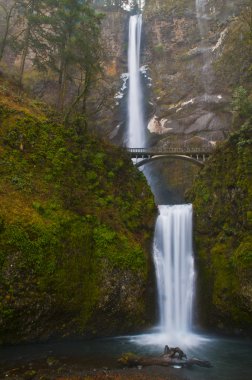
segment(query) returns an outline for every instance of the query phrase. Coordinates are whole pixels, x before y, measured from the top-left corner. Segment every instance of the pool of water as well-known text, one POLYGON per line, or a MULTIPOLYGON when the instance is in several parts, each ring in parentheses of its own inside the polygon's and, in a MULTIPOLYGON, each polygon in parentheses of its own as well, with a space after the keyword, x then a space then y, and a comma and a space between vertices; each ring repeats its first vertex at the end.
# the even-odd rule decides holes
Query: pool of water
MULTIPOLYGON (((51 356, 60 360, 72 360, 79 363, 86 368, 117 367, 117 360, 123 353, 130 352, 141 355, 159 355, 163 353, 164 343, 169 344, 169 342, 165 342, 163 337, 158 334, 152 333, 141 335, 120 337, 92 340, 75 340, 59 341, 13 346, 7 346, 0 348, 0 364, 2 368, 13 365, 14 366, 21 363, 33 362, 43 360, 51 356)), ((192 369, 177 369, 177 374, 192 380, 251 380, 252 376, 252 341, 218 337, 212 336, 192 335, 190 345, 190 338, 186 338, 184 346, 181 341, 180 347, 186 353, 188 357, 196 357, 201 359, 210 361, 214 367, 208 368, 193 367, 192 369)))

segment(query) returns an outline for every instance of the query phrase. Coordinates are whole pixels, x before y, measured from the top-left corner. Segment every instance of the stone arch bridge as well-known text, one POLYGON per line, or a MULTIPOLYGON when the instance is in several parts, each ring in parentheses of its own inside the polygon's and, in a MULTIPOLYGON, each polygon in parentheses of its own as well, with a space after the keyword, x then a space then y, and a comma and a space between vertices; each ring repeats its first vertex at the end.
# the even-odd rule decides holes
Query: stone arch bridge
POLYGON ((193 163, 197 165, 202 167, 207 159, 215 149, 212 144, 208 144, 201 147, 177 146, 171 146, 160 148, 156 147, 152 148, 126 148, 131 157, 135 159, 135 166, 140 167, 154 161, 172 158, 185 160, 193 163))

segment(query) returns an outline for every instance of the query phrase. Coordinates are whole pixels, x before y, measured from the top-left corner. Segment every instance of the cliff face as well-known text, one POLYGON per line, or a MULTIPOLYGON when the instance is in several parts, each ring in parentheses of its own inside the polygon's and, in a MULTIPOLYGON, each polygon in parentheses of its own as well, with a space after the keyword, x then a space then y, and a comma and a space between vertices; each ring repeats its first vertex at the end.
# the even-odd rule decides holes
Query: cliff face
POLYGON ((251 49, 248 49, 246 42, 249 27, 243 19, 246 6, 251 2, 240 0, 233 1, 201 0, 177 1, 148 0, 144 14, 145 18, 146 40, 144 59, 149 69, 149 75, 152 79, 152 95, 150 100, 152 104, 152 110, 150 114, 149 131, 158 138, 160 144, 164 145, 175 140, 198 143, 223 140, 230 130, 231 124, 230 102, 233 89, 237 85, 247 81, 246 73, 251 61, 251 49))
POLYGON ((142 174, 137 170, 124 152, 88 133, 80 119, 66 128, 58 122, 54 112, 23 96, 22 100, 15 96, 16 89, 11 90, 9 84, 1 81, 0 122, 1 159, 0 194, 1 209, 0 214, 0 344, 45 339, 51 336, 84 335, 100 335, 124 333, 146 327, 153 316, 147 307, 152 305, 149 283, 150 264, 149 253, 154 224, 155 208, 152 195, 142 174))
POLYGON ((90 125, 90 129, 94 128, 103 136, 115 141, 122 142, 123 129, 125 128, 125 121, 126 115, 124 111, 126 102, 126 88, 124 85, 127 78, 127 54, 128 32, 128 25, 129 13, 121 8, 109 9, 101 8, 101 12, 105 15, 102 24, 102 38, 104 50, 104 56, 102 80, 98 81, 96 85, 91 89, 87 108, 91 110, 90 125))

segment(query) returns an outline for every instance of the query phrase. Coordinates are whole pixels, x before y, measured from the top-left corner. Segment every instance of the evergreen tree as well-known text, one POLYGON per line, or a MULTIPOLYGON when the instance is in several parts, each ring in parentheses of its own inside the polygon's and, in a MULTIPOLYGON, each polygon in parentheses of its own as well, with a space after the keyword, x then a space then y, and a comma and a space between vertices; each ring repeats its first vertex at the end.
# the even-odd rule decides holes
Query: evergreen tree
POLYGON ((82 100, 84 110, 87 93, 93 78, 101 69, 101 54, 102 50, 100 42, 100 25, 102 16, 95 13, 95 10, 90 7, 86 1, 74 0, 48 0, 48 4, 55 6, 49 20, 48 29, 50 32, 47 36, 47 43, 50 47, 45 65, 58 74, 59 90, 58 107, 63 110, 68 81, 74 83, 78 88, 78 95, 74 101, 74 106, 82 100))
POLYGON ((45 22, 48 17, 48 10, 46 1, 40 0, 41 1, 33 0, 17 0, 15 8, 17 13, 18 27, 12 37, 12 47, 16 54, 21 55, 19 73, 19 84, 22 85, 23 78, 27 57, 29 57, 33 64, 34 57, 41 56, 42 52, 46 55, 48 46, 45 39, 45 22), (44 20, 44 23, 41 21, 44 20))
POLYGON ((13 25, 13 19, 15 19, 15 12, 19 1, 2 0, 1 2, 0 0, 0 9, 3 16, 3 20, 4 24, 2 33, 2 37, 0 43, 0 61, 2 60, 4 53, 6 47, 7 47, 8 43, 8 39, 10 35, 11 28, 13 25))
MULTIPOLYGON (((80 103, 82 103, 82 111, 85 112, 87 96, 92 82, 102 70, 102 47, 100 41, 100 26, 103 15, 97 13, 94 8, 90 7, 88 0, 13 0, 12 4, 13 8, 9 7, 8 11, 10 15, 15 11, 16 19, 18 23, 18 27, 12 35, 12 47, 16 54, 20 56, 19 79, 20 86, 22 85, 26 62, 28 58, 32 65, 40 71, 49 71, 55 74, 58 79, 58 108, 64 110, 66 92, 71 83, 71 89, 76 89, 76 96, 73 96, 71 107, 66 113, 66 118, 69 118, 71 111, 80 103)), ((2 48, 2 55, 7 42, 3 41, 2 48)), ((6 34, 8 35, 10 26, 6 26, 7 30, 6 34)))

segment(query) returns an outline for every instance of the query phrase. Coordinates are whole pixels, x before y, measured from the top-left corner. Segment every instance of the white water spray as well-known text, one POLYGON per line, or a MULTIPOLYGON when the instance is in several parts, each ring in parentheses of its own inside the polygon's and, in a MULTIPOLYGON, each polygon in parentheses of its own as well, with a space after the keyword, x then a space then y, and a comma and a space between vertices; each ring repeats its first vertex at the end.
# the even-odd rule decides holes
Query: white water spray
POLYGON ((159 206, 159 210, 160 214, 157 220, 155 233, 154 248, 154 255, 159 299, 160 321, 160 329, 162 333, 166 334, 169 339, 176 339, 191 332, 192 322, 192 310, 194 282, 194 266, 192 244, 192 205, 183 204, 185 205, 165 206, 159 206))
POLYGON ((196 12, 198 25, 201 37, 205 39, 209 31, 207 16, 207 12, 206 8, 207 6, 208 0, 196 0, 196 12))
POLYGON ((140 76, 140 55, 141 41, 142 19, 142 15, 141 14, 137 15, 130 16, 129 27, 129 36, 128 59, 129 81, 128 111, 128 116, 129 120, 128 125, 128 146, 132 148, 138 148, 145 147, 145 139, 144 122, 142 104, 142 94, 140 76))

